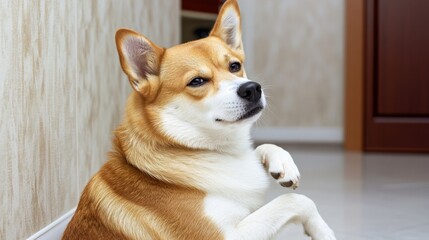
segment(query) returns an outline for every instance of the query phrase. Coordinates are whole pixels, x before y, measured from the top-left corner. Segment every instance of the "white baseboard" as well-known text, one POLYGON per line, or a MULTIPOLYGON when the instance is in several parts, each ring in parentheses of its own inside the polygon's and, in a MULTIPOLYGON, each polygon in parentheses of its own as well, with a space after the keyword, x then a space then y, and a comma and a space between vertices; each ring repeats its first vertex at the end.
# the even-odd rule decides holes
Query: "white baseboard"
POLYGON ((77 208, 74 208, 59 218, 34 234, 27 239, 28 240, 52 240, 61 239, 63 232, 64 232, 76 209, 77 208))
POLYGON ((253 129, 252 134, 253 141, 260 142, 264 141, 281 142, 308 143, 324 143, 341 144, 343 141, 343 132, 342 128, 313 128, 309 127, 301 128, 277 128, 257 128, 253 129))

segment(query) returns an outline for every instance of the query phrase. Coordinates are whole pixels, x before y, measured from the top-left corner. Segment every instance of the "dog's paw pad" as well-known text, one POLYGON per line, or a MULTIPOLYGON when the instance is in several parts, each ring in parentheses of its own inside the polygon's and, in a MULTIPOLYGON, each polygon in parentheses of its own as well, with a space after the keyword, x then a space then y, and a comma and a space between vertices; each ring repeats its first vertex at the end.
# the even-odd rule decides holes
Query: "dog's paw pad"
POLYGON ((289 180, 279 179, 278 182, 281 186, 294 189, 295 190, 299 185, 299 177, 297 177, 297 178, 293 180, 289 180))
POLYGON ((291 181, 287 181, 289 182, 280 182, 280 185, 284 187, 291 187, 294 183, 291 181))
POLYGON ((300 174, 299 171, 295 170, 297 171, 292 171, 286 174, 285 174, 278 179, 277 180, 277 181, 280 185, 284 187, 296 189, 299 185, 300 174))
POLYGON ((276 180, 280 178, 282 174, 278 172, 271 172, 271 176, 275 179, 276 179, 276 180))

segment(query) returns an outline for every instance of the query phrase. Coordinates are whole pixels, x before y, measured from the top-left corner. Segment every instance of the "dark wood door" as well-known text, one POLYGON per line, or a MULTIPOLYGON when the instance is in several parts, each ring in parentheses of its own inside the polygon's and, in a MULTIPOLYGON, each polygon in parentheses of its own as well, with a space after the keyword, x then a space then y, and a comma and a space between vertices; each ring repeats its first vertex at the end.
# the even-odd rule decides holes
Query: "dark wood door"
POLYGON ((416 151, 429 152, 429 0, 366 0, 366 29, 365 86, 365 131, 364 142, 365 150, 386 151, 416 151))

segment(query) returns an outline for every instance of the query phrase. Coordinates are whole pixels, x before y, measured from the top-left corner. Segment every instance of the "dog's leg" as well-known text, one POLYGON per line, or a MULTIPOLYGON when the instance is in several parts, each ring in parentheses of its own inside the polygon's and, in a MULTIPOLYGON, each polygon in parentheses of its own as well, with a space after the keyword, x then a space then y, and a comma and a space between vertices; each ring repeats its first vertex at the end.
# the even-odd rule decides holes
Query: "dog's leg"
POLYGON ((239 223, 233 235, 233 239, 260 240, 273 238, 279 231, 282 227, 291 222, 303 224, 305 232, 314 240, 334 240, 335 238, 333 231, 329 227, 322 218, 318 212, 316 207, 313 201, 307 197, 298 194, 290 193, 278 197, 249 215, 239 223))
POLYGON ((299 171, 293 160, 291 156, 288 152, 281 148, 275 145, 271 144, 264 144, 257 147, 255 151, 260 158, 263 164, 272 177, 276 179, 279 184, 285 187, 291 187, 294 189, 298 187, 300 175, 299 171))

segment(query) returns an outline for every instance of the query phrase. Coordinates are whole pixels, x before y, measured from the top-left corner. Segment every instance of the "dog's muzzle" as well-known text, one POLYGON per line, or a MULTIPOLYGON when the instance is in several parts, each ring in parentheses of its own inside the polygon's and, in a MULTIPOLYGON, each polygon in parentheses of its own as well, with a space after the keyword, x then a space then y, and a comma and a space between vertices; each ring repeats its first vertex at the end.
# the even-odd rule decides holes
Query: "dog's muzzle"
POLYGON ((249 118, 257 114, 261 111, 263 110, 263 106, 261 102, 261 98, 262 92, 261 85, 255 82, 251 81, 244 83, 240 86, 239 87, 237 91, 238 96, 248 102, 246 108, 246 113, 237 120, 242 120, 248 118, 249 118))

